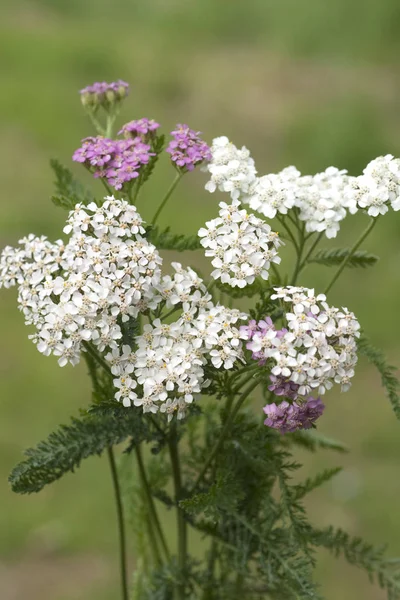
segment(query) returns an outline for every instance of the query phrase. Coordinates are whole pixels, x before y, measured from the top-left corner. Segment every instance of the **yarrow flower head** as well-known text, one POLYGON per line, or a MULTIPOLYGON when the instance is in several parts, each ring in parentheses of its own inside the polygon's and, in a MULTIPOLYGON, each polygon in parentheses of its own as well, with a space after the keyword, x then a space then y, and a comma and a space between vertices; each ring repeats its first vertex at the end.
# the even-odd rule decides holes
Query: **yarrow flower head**
POLYGON ((143 166, 148 164, 149 160, 154 154, 151 150, 151 146, 143 142, 139 136, 132 139, 114 140, 100 136, 95 137, 89 137, 84 139, 80 148, 75 151, 72 157, 74 161, 84 164, 93 174, 97 178, 104 178, 110 186, 119 191, 125 184, 130 182, 138 177, 143 166))
POLYGON ((243 146, 240 150, 224 135, 213 140, 211 148, 211 157, 204 170, 210 172, 211 178, 206 184, 205 189, 210 192, 214 192, 218 190, 230 193, 232 199, 237 200, 247 196, 256 179, 256 172, 254 161, 251 157, 249 151, 243 146))
POLYGON ((115 397, 126 406, 134 405, 142 407, 143 411, 155 413, 159 411, 167 414, 170 421, 175 413, 178 419, 185 417, 187 408, 209 383, 205 376, 205 366, 212 364, 214 368, 232 369, 238 360, 243 360, 243 352, 239 331, 236 326, 237 320, 246 318, 246 315, 236 310, 213 304, 211 295, 207 291, 202 281, 192 269, 185 269, 178 263, 172 263, 176 274, 164 276, 154 289, 159 301, 165 302, 165 308, 174 309, 181 312, 179 316, 173 323, 165 323, 160 319, 155 319, 152 324, 145 325, 143 334, 135 338, 135 351, 127 345, 118 350, 112 350, 106 357, 112 366, 112 371, 116 378, 114 382, 117 391, 115 397))
POLYGON ((211 155, 209 146, 200 137, 200 133, 191 129, 186 125, 177 124, 176 129, 170 133, 173 137, 165 151, 171 155, 171 160, 179 169, 191 171, 199 164, 206 160, 210 160, 211 155))
POLYGON ((205 256, 213 257, 212 264, 216 269, 210 275, 215 279, 221 279, 221 283, 226 283, 232 286, 244 287, 249 284, 253 283, 257 275, 268 280, 271 263, 280 264, 280 259, 277 250, 282 243, 276 233, 272 231, 270 226, 260 219, 241 208, 239 200, 234 200, 231 205, 220 203, 219 217, 206 223, 206 227, 199 230, 198 234, 201 239, 201 243, 206 249, 205 256))
POLYGON ((300 404, 284 401, 279 404, 267 404, 263 409, 267 417, 263 423, 272 428, 279 430, 282 434, 295 431, 299 429, 309 429, 314 426, 315 421, 323 414, 325 407, 320 398, 314 398, 311 396, 306 399, 304 403, 300 404))
POLYGON ((142 237, 144 230, 141 219, 134 206, 109 196, 101 207, 93 203, 86 206, 79 203, 70 214, 63 232, 71 236, 67 244, 60 241, 52 244, 45 238, 28 237, 21 240, 19 249, 7 247, 2 253, 0 263, 0 286, 18 285, 18 302, 27 324, 35 326, 36 332, 32 337, 39 351, 46 355, 56 354, 60 366, 78 363, 85 342, 92 342, 101 353, 106 349, 116 350, 121 342, 123 324, 150 307, 157 308, 157 300, 154 296, 154 286, 159 283, 161 259, 155 247, 142 237))
POLYGON ((339 309, 328 305, 323 294, 315 295, 314 290, 305 288, 290 286, 286 288, 276 288, 271 298, 282 302, 287 326, 278 331, 269 320, 266 327, 258 324, 257 331, 253 327, 251 333, 242 327, 241 334, 248 339, 247 348, 252 351, 254 359, 264 364, 271 365, 272 383, 269 389, 278 395, 284 395, 293 399, 309 394, 311 390, 318 389, 318 394, 323 394, 336 383, 340 384, 342 391, 347 391, 350 387, 357 358, 357 349, 356 340, 359 336, 360 325, 352 312, 345 308, 339 309))
POLYGON ((400 159, 395 159, 392 155, 388 155, 379 157, 371 161, 364 170, 362 175, 352 179, 346 190, 346 196, 350 211, 354 213, 359 209, 365 209, 371 217, 376 217, 387 212, 390 206, 395 211, 400 210, 400 159))
POLYGON ((119 102, 127 96, 129 92, 129 84, 122 80, 117 80, 119 81, 109 83, 105 82, 97 82, 80 90, 81 99, 83 106, 95 110, 101 106, 107 110, 114 105, 119 102))
POLYGON ((133 120, 125 124, 119 132, 120 135, 124 134, 126 138, 134 138, 138 136, 145 140, 153 136, 155 131, 161 126, 154 119, 142 118, 138 120, 133 120))

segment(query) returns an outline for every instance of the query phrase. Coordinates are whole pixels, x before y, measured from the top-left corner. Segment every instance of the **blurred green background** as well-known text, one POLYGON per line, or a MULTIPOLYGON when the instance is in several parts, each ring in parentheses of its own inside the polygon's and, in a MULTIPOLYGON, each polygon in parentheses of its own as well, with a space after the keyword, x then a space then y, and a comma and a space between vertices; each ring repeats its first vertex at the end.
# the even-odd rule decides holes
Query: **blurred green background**
MULTIPOLYGON (((260 173, 273 172, 293 163, 303 172, 316 172, 332 164, 356 175, 371 158, 384 153, 400 154, 400 85, 399 52, 400 3, 396 0, 306 0, 144 0, 137 2, 126 0, 3 0, 0 10, 0 169, 1 193, 0 248, 29 232, 59 237, 65 213, 51 205, 52 177, 47 161, 54 156, 70 167, 72 152, 92 129, 80 107, 78 89, 94 81, 126 79, 132 86, 120 123, 144 116, 156 118, 168 132, 179 121, 203 131, 206 139, 223 134, 251 149, 260 173)), ((33 497, 19 497, 10 493, 6 478, 24 448, 35 443, 91 399, 84 367, 58 369, 55 360, 40 356, 30 341, 15 303, 15 291, 0 293, 0 596, 2 600, 106 600, 117 597, 116 538, 113 501, 107 465, 102 459, 89 459, 79 471, 33 497)), ((330 393, 320 430, 349 444, 352 452, 346 456, 305 457, 305 474, 323 465, 343 464, 344 472, 308 503, 311 519, 322 526, 332 522, 374 542, 387 542, 391 554, 400 554, 400 517, 397 510, 400 493, 400 428, 380 387, 377 373, 361 361, 351 393, 330 393)), ((332 303, 347 306, 356 313, 374 343, 385 349, 392 362, 400 364, 399 325, 400 260, 400 214, 390 212, 383 218, 366 245, 382 259, 372 271, 348 271, 329 296, 332 303)), ((174 230, 195 232, 205 219, 216 215, 216 202, 224 198, 204 192, 205 175, 196 172, 185 178, 162 221, 174 230)), ((317 575, 328 600, 378 600, 384 597, 377 587, 370 587, 365 576, 322 554, 317 575)), ((166 158, 144 195, 139 208, 145 219, 150 217, 173 173, 166 158)), ((364 228, 367 218, 361 214, 347 219, 336 245, 344 245, 364 228)), ((302 283, 322 287, 330 274, 320 267, 305 274, 302 283)), ((102 194, 99 182, 92 185, 102 194)))

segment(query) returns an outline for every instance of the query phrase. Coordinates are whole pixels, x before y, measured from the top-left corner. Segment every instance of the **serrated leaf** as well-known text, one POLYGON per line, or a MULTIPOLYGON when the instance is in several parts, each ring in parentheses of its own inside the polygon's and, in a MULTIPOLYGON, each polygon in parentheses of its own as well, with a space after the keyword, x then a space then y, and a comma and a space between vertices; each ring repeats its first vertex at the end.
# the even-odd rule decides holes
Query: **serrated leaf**
POLYGON ((197 235, 188 236, 183 234, 176 234, 171 232, 169 227, 163 231, 161 231, 156 227, 149 227, 147 230, 147 237, 151 243, 152 243, 160 250, 174 250, 180 252, 188 250, 197 250, 201 248, 200 240, 197 235))
POLYGON ((55 182, 56 194, 52 195, 51 200, 55 205, 67 210, 72 210, 77 203, 88 204, 95 200, 93 195, 79 181, 75 179, 70 170, 62 165, 57 159, 51 159, 50 164, 56 176, 55 182))
MULTIPOLYGON (((321 249, 312 257, 307 261, 310 263, 315 263, 327 266, 338 266, 350 255, 350 249, 345 248, 341 249, 321 249)), ((371 254, 365 251, 357 251, 352 254, 346 265, 347 268, 354 268, 358 267, 365 268, 370 266, 374 266, 379 259, 379 257, 373 254, 371 254)))
POLYGON ((389 365, 383 352, 372 345, 369 341, 367 337, 363 336, 358 341, 358 351, 362 354, 376 367, 380 374, 382 385, 386 391, 394 412, 397 418, 400 419, 400 381, 394 374, 397 370, 396 366, 389 365))
POLYGON ((61 478, 65 473, 74 471, 85 458, 94 455, 100 455, 107 447, 119 444, 131 436, 138 443, 147 438, 149 431, 139 411, 126 409, 122 412, 116 409, 107 413, 100 414, 102 406, 93 407, 93 414, 89 414, 81 419, 73 418, 70 425, 62 425, 45 440, 39 443, 35 448, 31 448, 25 451, 26 460, 18 464, 13 470, 9 478, 13 491, 22 494, 38 492, 45 486, 61 478))

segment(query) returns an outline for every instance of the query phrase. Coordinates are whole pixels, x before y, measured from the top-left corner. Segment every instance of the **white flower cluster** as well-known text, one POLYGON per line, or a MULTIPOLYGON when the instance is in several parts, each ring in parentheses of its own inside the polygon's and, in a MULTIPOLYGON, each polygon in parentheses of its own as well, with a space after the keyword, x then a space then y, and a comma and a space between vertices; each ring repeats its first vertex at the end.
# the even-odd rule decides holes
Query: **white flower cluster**
POLYGON ((211 147, 212 159, 209 163, 205 165, 204 170, 210 172, 211 178, 205 187, 209 192, 213 192, 217 189, 231 194, 232 199, 236 200, 249 192, 250 186, 254 183, 256 172, 254 161, 251 157, 249 151, 244 146, 240 149, 230 142, 227 137, 224 136, 214 139, 211 147))
POLYGON ((347 213, 348 202, 345 196, 345 190, 351 183, 354 178, 347 175, 347 170, 339 170, 334 167, 329 167, 323 172, 313 176, 309 175, 303 176, 298 179, 295 191, 296 198, 295 205, 299 210, 299 218, 306 223, 306 232, 325 232, 327 238, 335 238, 340 228, 340 222, 346 217, 347 213))
POLYGON ((121 349, 113 349, 106 357, 116 378, 113 382, 118 390, 115 397, 126 406, 142 406, 144 412, 166 412, 170 421, 176 412, 178 419, 184 417, 186 408, 208 383, 205 377, 204 368, 210 361, 215 368, 231 369, 237 360, 243 360, 241 335, 235 325, 239 319, 246 319, 246 315, 237 310, 213 305, 212 300, 201 280, 192 269, 183 269, 179 263, 172 263, 176 272, 173 277, 165 276, 157 287, 168 308, 175 308, 181 311, 179 318, 173 323, 167 324, 158 319, 151 324, 145 325, 143 334, 135 338, 136 350, 124 345, 121 349))
POLYGON ((254 282, 256 276, 261 276, 264 280, 268 279, 271 262, 280 264, 280 258, 276 250, 282 243, 277 234, 271 230, 270 226, 254 215, 241 208, 239 200, 233 200, 232 204, 220 203, 219 217, 206 223, 206 227, 199 230, 198 234, 201 239, 201 243, 206 249, 206 256, 213 257, 212 264, 216 269, 210 275, 215 279, 221 279, 222 283, 227 283, 233 287, 237 286, 242 288, 254 282))
MULTIPOLYGON (((238 150, 225 136, 214 140, 211 149, 212 158, 206 168, 211 174, 211 179, 205 186, 207 190, 212 192, 217 189, 230 193, 232 199, 239 199, 268 218, 273 218, 280 214, 285 216, 290 209, 298 208, 298 218, 303 221, 307 232, 325 232, 326 237, 331 238, 336 237, 341 222, 347 214, 347 210, 355 213, 357 201, 355 195, 363 196, 362 202, 372 202, 371 197, 376 191, 368 178, 369 184, 361 182, 363 191, 359 192, 357 186, 353 187, 356 178, 348 176, 346 171, 331 166, 321 173, 303 176, 294 166, 287 167, 278 173, 257 177, 253 161, 245 148, 245 159, 237 156, 238 150)), ((389 170, 391 174, 390 184, 392 188, 392 201, 399 196, 397 192, 399 178, 396 182, 396 191, 393 184, 398 172, 398 162, 394 161, 380 178, 385 180, 385 197, 387 202, 389 182, 389 170)))
POLYGON ((247 346, 254 353, 256 358, 265 360, 272 359, 274 365, 271 370, 272 374, 285 380, 293 382, 299 386, 298 394, 302 396, 317 388, 321 395, 336 383, 340 384, 343 392, 350 388, 350 381, 354 374, 354 368, 357 361, 357 350, 356 339, 359 335, 360 326, 354 315, 345 308, 339 309, 328 305, 324 294, 315 295, 314 290, 301 287, 290 286, 286 288, 276 288, 270 299, 278 299, 283 302, 288 329, 277 330, 272 326, 254 334, 247 346))
POLYGON ((391 154, 379 157, 371 161, 364 170, 362 175, 352 179, 346 191, 347 201, 350 212, 355 213, 358 208, 367 209, 368 214, 373 217, 384 214, 388 211, 390 205, 394 211, 400 210, 400 159, 395 159, 391 154))
POLYGON ((256 179, 251 187, 248 195, 243 201, 248 202, 251 208, 261 213, 268 218, 274 218, 278 213, 285 214, 295 205, 296 197, 295 193, 296 189, 297 181, 300 176, 299 172, 295 167, 291 166, 276 174, 270 174, 256 179))
POLYGON ((156 306, 158 301, 152 290, 159 281, 161 259, 155 247, 142 237, 144 230, 141 219, 135 208, 124 201, 108 197, 101 207, 93 203, 87 206, 78 204, 70 214, 64 232, 71 235, 65 247, 61 241, 52 244, 45 239, 31 236, 22 240, 19 249, 6 248, 0 258, 0 285, 8 286, 17 283, 19 287, 18 301, 27 323, 35 326, 37 331, 33 338, 40 352, 46 355, 57 355, 60 366, 79 363, 82 342, 92 341, 101 353, 107 348, 117 348, 122 335, 120 324, 149 307, 156 306))

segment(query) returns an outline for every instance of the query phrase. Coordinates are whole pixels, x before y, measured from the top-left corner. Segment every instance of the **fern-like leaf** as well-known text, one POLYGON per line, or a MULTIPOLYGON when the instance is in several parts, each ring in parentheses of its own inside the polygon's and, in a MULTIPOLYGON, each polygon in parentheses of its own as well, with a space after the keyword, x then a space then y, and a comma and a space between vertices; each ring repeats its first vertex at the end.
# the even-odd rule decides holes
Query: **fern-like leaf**
POLYGON ((396 367, 389 365, 383 352, 373 346, 365 336, 362 336, 358 342, 358 349, 377 369, 381 376, 382 385, 385 389, 395 414, 398 419, 400 419, 400 381, 395 375, 396 367))
POLYGON ((39 443, 35 448, 31 448, 25 451, 26 460, 18 464, 13 470, 9 478, 13 491, 21 494, 38 492, 45 486, 61 478, 65 473, 74 471, 84 459, 92 455, 100 455, 108 447, 122 442, 132 436, 138 444, 147 437, 148 431, 146 425, 138 411, 125 409, 124 414, 91 414, 80 419, 73 418, 70 425, 62 425, 45 440, 39 443))
POLYGON ((335 529, 330 527, 323 530, 312 530, 313 540, 315 544, 326 548, 337 557, 343 555, 350 564, 358 567, 364 569, 367 573, 371 581, 377 581, 381 587, 387 591, 388 596, 388 600, 396 600, 400 599, 400 572, 396 569, 398 561, 389 560, 384 558, 384 547, 376 548, 358 537, 353 538, 341 529, 335 529))
POLYGON ((50 164, 56 178, 55 181, 56 194, 51 197, 52 201, 55 205, 65 209, 66 210, 72 210, 77 203, 89 204, 90 202, 94 201, 94 196, 79 181, 75 179, 70 170, 65 167, 56 159, 51 159, 50 164))
MULTIPOLYGON (((310 258, 308 262, 320 264, 327 266, 339 266, 342 262, 342 261, 348 257, 350 253, 350 249, 344 248, 335 248, 331 249, 320 249, 314 256, 310 258)), ((356 251, 346 263, 346 267, 351 268, 359 267, 364 268, 375 265, 379 258, 378 256, 368 253, 365 251, 356 251)))
POLYGON ((188 236, 183 234, 176 234, 171 232, 169 227, 163 231, 161 231, 156 227, 149 227, 147 231, 147 236, 150 242, 151 242, 161 250, 174 250, 180 252, 188 250, 197 250, 201 248, 200 240, 197 235, 188 236))

